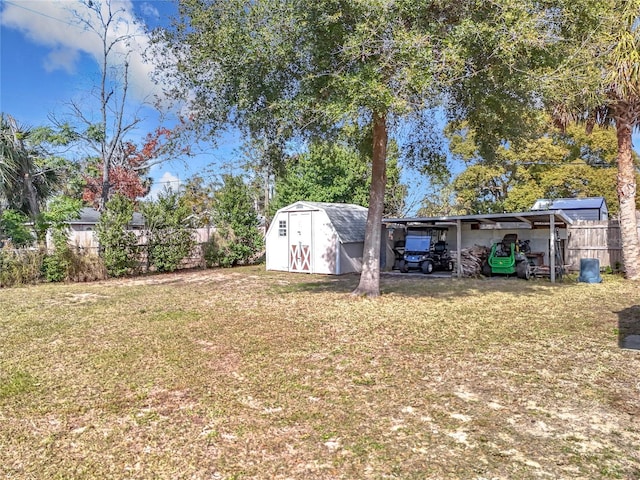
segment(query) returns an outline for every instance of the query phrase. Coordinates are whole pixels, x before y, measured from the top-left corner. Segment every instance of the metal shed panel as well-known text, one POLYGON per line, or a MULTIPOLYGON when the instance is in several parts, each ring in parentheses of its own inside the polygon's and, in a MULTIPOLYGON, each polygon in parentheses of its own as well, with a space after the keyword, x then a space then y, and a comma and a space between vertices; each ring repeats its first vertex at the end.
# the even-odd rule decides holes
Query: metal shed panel
POLYGON ((573 220, 593 220, 591 221, 606 220, 608 217, 608 209, 604 197, 588 197, 584 198, 570 198, 548 199, 538 199, 532 207, 532 211, 543 210, 561 210, 569 217, 573 220))

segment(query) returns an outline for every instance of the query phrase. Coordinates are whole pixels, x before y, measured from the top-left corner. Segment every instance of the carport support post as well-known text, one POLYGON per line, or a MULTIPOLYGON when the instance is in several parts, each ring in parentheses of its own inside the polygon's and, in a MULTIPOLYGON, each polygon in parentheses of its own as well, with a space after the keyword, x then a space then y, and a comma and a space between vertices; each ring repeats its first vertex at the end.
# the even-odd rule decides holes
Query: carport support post
POLYGON ((456 222, 456 242, 457 240, 456 256, 457 276, 459 279, 463 276, 461 260, 461 256, 462 230, 462 224, 461 219, 457 219, 456 222))
POLYGON ((549 250, 550 262, 550 281, 555 284, 555 278, 556 268, 555 262, 556 264, 555 245, 555 215, 550 213, 550 246, 549 250))

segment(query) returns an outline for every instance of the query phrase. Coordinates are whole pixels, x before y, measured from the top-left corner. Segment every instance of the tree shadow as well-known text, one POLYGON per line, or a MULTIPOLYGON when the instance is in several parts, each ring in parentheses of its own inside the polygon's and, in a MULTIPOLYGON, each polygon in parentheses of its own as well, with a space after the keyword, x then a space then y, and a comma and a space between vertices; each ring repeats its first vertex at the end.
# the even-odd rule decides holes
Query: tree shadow
POLYGON ((625 349, 640 350, 640 305, 635 305, 615 313, 618 315, 618 343, 619 347, 625 349))
MULTIPOLYGON (((448 274, 439 273, 431 275, 427 275, 420 273, 410 273, 404 274, 385 272, 381 274, 380 286, 381 294, 413 298, 429 297, 434 298, 451 298, 463 296, 474 296, 481 295, 487 292, 496 292, 511 293, 525 296, 538 294, 540 289, 552 285, 548 281, 540 280, 525 281, 514 277, 469 278, 459 280, 448 274)), ((333 293, 352 293, 357 286, 361 275, 355 273, 336 276, 328 275, 316 275, 299 277, 300 274, 291 274, 290 281, 285 281, 272 287, 276 293, 282 294, 293 293, 308 293, 312 294, 333 293)), ((559 289, 569 287, 570 285, 559 283, 553 286, 559 289)))

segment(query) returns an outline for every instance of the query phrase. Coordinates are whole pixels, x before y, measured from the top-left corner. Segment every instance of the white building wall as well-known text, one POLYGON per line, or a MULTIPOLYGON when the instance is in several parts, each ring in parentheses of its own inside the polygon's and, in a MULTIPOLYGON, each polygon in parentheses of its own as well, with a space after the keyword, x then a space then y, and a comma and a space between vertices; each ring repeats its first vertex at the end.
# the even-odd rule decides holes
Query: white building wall
POLYGON ((266 270, 288 271, 288 260, 289 236, 290 228, 288 216, 288 212, 279 212, 273 220, 269 228, 265 239, 266 251, 266 270), (280 220, 285 222, 286 231, 284 236, 280 235, 280 220))
POLYGON ((312 211, 312 218, 313 231, 312 242, 312 273, 327 274, 336 274, 336 235, 327 215, 324 211, 312 211))

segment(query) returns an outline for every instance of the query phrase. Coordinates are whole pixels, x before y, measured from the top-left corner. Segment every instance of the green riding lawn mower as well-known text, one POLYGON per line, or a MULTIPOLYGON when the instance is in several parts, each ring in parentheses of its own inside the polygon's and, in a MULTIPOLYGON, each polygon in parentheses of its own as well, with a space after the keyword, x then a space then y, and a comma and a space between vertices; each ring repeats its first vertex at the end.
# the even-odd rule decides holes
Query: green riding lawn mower
POLYGON ((492 247, 488 258, 482 269, 483 276, 502 275, 515 275, 519 278, 528 280, 531 275, 531 266, 526 255, 530 251, 529 240, 521 241, 518 240, 517 234, 506 234, 501 242, 495 243, 492 247))

